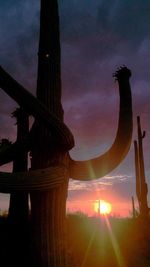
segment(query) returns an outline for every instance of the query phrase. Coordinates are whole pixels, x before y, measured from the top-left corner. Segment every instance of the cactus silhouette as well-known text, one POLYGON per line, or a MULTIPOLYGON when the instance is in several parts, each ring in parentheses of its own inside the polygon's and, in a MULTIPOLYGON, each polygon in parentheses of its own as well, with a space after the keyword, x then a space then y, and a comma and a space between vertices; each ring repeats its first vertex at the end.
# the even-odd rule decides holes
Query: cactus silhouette
POLYGON ((134 141, 135 157, 135 164, 136 182, 136 191, 137 197, 139 204, 140 216, 143 218, 148 218, 149 210, 147 200, 148 189, 145 176, 144 160, 143 151, 143 139, 145 136, 146 132, 141 130, 140 118, 138 115, 137 120, 138 139, 138 143, 136 140, 134 141))
POLYGON ((134 200, 134 199, 133 195, 131 199, 132 201, 132 214, 133 218, 136 218, 136 212, 134 200))
POLYGON ((5 149, 0 150, 0 163, 1 165, 14 160, 15 156, 19 154, 22 150, 31 152, 31 170, 26 172, 4 173, 0 173, 0 192, 12 192, 21 191, 30 193, 31 201, 31 214, 32 224, 34 265, 37 267, 66 267, 65 217, 66 207, 66 202, 69 178, 77 179, 82 181, 87 180, 97 179, 107 174, 115 168, 125 157, 130 147, 132 132, 132 113, 131 92, 129 80, 131 75, 130 70, 124 66, 117 70, 114 76, 119 85, 120 101, 119 120, 117 133, 114 142, 108 151, 96 158, 86 161, 76 161, 72 159, 69 154, 69 150, 74 146, 74 138, 71 132, 65 124, 63 120, 63 109, 61 103, 61 79, 60 56, 59 23, 58 6, 56 0, 41 0, 40 27, 40 34, 38 60, 37 97, 35 97, 16 81, 0 66, 0 87, 26 111, 36 119, 27 137, 23 140, 18 140, 13 144, 5 149))
MULTIPOLYGON (((23 192, 20 192, 16 193, 12 193, 10 197, 9 214, 9 219, 14 223, 19 225, 20 224, 25 224, 28 220, 29 211, 28 202, 28 194, 23 192)), ((13 115, 11 116, 16 118, 17 132, 17 142, 22 141, 27 137, 29 130, 29 117, 27 113, 21 108, 17 108, 12 114, 13 115)), ((16 154, 13 163, 13 172, 27 171, 28 167, 28 156, 27 151, 20 151, 22 152, 16 154)))

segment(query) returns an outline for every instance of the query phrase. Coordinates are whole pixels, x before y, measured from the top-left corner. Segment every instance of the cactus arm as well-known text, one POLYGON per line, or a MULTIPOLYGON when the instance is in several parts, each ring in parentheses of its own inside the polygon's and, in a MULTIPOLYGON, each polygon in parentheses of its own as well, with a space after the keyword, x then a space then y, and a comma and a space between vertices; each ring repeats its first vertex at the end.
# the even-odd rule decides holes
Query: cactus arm
POLYGON ((57 118, 54 114, 49 112, 44 105, 25 89, 16 81, 1 67, 0 68, 0 87, 13 99, 21 106, 26 110, 49 129, 52 134, 57 140, 60 146, 65 148, 66 150, 70 150, 74 145, 74 139, 72 134, 66 125, 57 118))
POLYGON ((11 144, 8 146, 4 148, 0 148, 0 166, 8 163, 14 160, 15 156, 16 154, 17 156, 17 152, 18 154, 21 150, 26 148, 27 149, 27 153, 28 151, 26 143, 20 143, 16 142, 12 144, 11 144))
POLYGON ((34 133, 36 129, 35 128, 35 122, 31 128, 30 132, 25 136, 27 137, 22 138, 22 140, 17 141, 13 143, 10 142, 6 145, 4 145, 0 146, 0 166, 1 166, 10 162, 14 161, 17 155, 18 155, 23 152, 21 151, 27 152, 31 150, 32 139, 33 141, 34 139, 34 133))
POLYGON ((65 182, 64 177, 66 177, 66 175, 68 171, 66 167, 62 165, 63 166, 59 165, 60 166, 53 166, 45 169, 41 169, 27 172, 20 172, 12 173, 0 172, 0 192, 3 193, 10 193, 20 191, 27 192, 42 191, 46 191, 61 185, 61 184, 65 182))
POLYGON ((132 107, 131 92, 129 80, 131 73, 125 66, 117 71, 114 75, 119 84, 120 99, 120 103, 119 120, 117 134, 114 142, 111 148, 102 155, 96 158, 90 160, 84 161, 77 161, 71 160, 70 165, 70 177, 77 180, 87 180, 96 179, 102 177, 107 174, 115 168, 125 157, 129 150, 131 142, 132 136, 132 107))

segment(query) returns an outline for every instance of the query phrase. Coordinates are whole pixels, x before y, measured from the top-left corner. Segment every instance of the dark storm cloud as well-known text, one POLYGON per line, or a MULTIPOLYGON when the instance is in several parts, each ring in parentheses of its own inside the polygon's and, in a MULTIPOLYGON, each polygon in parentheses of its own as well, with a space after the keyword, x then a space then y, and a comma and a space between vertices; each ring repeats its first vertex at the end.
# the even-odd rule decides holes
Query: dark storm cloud
MULTIPOLYGON (((62 52, 62 58, 63 100, 65 109, 70 116, 66 116, 67 122, 71 124, 74 131, 81 126, 81 133, 86 139, 85 134, 91 139, 95 130, 102 128, 106 137, 107 124, 111 125, 115 122, 107 122, 103 120, 104 117, 110 119, 108 108, 116 111, 113 79, 110 77, 118 64, 127 63, 133 67, 133 93, 137 96, 137 87, 135 92, 134 85, 139 87, 139 83, 146 80, 144 92, 134 105, 142 109, 149 95, 147 88, 149 87, 149 63, 147 59, 149 44, 149 13, 150 3, 147 1, 132 1, 98 1, 84 0, 80 2, 76 1, 64 0, 66 1, 59 1, 61 28, 62 52), (97 100, 88 98, 89 92, 94 95, 97 94, 97 100), (93 131, 88 131, 90 125, 94 125, 93 131), (135 83, 138 79, 138 84, 135 83)), ((40 1, 32 1, 6 1, 1 3, 0 16, 1 28, 0 51, 1 64, 29 89, 35 92, 38 42, 39 18, 39 5, 40 1)), ((138 88, 140 95, 142 88, 138 88)), ((147 104, 147 113, 149 111, 147 104)))
POLYGON ((150 17, 149 19, 150 6, 150 2, 148 1, 135 0, 129 1, 121 1, 115 0, 117 1, 103 1, 99 7, 98 12, 99 21, 102 26, 101 31, 105 32, 110 31, 114 33, 119 37, 120 37, 120 40, 126 40, 135 45, 138 45, 141 40, 145 39, 145 37, 149 35, 149 25, 150 17))
MULTIPOLYGON (((60 2, 61 34, 64 47, 63 55, 66 62, 73 63, 71 60, 74 56, 79 64, 79 72, 80 68, 84 74, 84 69, 91 68, 89 60, 93 61, 92 68, 99 59, 105 59, 111 55, 111 57, 122 52, 122 56, 125 56, 127 52, 131 53, 131 51, 135 53, 137 48, 149 37, 149 29, 150 17, 149 19, 150 3, 147 1, 133 1, 87 1, 83 0, 82 2, 65 0, 60 2), (83 60, 84 59, 83 65, 79 62, 83 60), (85 65, 87 61, 89 64, 85 65)), ((6 1, 1 4, 0 18, 2 27, 1 28, 1 47, 3 50, 2 60, 9 60, 13 57, 19 60, 22 64, 31 68, 32 63, 31 56, 36 56, 37 50, 39 19, 39 2, 35 1, 10 1, 6 1)))
POLYGON ((130 48, 132 44, 135 50, 135 47, 140 45, 140 42, 144 40, 149 34, 149 25, 150 19, 149 17, 150 5, 149 1, 144 1, 140 0, 126 1, 111 0, 109 1, 82 1, 79 5, 78 1, 63 1, 61 10, 62 14, 62 27, 63 37, 66 42, 72 43, 72 37, 73 39, 73 45, 77 42, 84 43, 88 40, 89 36, 92 37, 97 36, 96 40, 93 39, 93 42, 98 41, 97 45, 100 40, 99 47, 102 48, 102 47, 107 51, 108 46, 111 53, 115 47, 115 43, 119 48, 119 44, 125 41, 130 43, 130 48))
POLYGON ((38 8, 37 1, 4 1, 1 3, 0 16, 0 23, 2 26, 0 29, 0 45, 1 49, 0 52, 1 64, 19 80, 23 82, 28 86, 30 86, 30 90, 32 88, 32 84, 34 80, 35 74, 34 66, 36 62, 37 46, 38 35, 39 17, 39 12, 38 8), (28 80, 32 78, 32 83, 28 80))
MULTIPOLYGON (((39 13, 37 1, 10 1, 0 1, 0 49, 0 64, 5 69, 16 79, 33 92, 35 92, 36 70, 36 62, 38 33, 39 21, 39 13)), ((3 114, 1 121, 1 125, 0 138, 9 137, 10 141, 15 139, 15 130, 14 121, 11 117, 11 112, 16 108, 17 104, 8 97, 5 93, 1 91, 0 94, 0 103, 1 115, 3 114)))
MULTIPOLYGON (((78 1, 63 1, 61 10, 62 18, 63 59, 62 61, 65 65, 67 70, 64 76, 65 89, 70 84, 70 80, 72 80, 77 92, 81 91, 89 90, 93 80, 97 82, 97 89, 102 81, 107 79, 110 80, 111 74, 117 66, 124 63, 131 67, 135 73, 137 79, 144 78, 149 75, 143 69, 145 47, 148 47, 150 35, 149 29, 150 19, 149 13, 150 7, 150 3, 147 1, 135 1, 87 1, 82 1, 82 5, 79 5, 78 1), (68 72, 69 74, 69 81, 67 82, 68 72)), ((146 59, 145 65, 149 68, 149 64, 146 59)))

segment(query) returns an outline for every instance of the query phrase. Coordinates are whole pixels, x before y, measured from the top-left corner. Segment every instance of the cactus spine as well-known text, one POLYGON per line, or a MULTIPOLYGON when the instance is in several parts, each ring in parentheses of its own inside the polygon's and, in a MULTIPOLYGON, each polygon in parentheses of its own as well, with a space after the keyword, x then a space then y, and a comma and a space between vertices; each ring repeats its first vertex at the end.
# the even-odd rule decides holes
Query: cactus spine
POLYGON ((139 209, 141 218, 148 218, 149 212, 149 210, 147 200, 148 189, 145 177, 144 159, 143 150, 143 140, 145 136, 146 132, 144 130, 142 133, 141 127, 140 118, 138 115, 137 120, 137 127, 138 137, 138 141, 135 140, 134 142, 135 158, 135 164, 136 182, 136 191, 137 197, 139 204, 139 209))

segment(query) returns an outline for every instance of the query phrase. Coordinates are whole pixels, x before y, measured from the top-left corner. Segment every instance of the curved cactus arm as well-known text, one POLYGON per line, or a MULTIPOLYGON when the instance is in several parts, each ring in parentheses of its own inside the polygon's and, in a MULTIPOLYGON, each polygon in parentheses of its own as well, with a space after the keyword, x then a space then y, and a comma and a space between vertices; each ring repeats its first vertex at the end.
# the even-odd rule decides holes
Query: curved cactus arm
POLYGON ((113 144, 110 149, 100 156, 96 158, 90 160, 84 161, 78 161, 70 160, 70 177, 77 180, 83 180, 87 181, 93 179, 97 179, 107 174, 115 168, 124 158, 129 150, 131 142, 132 136, 132 108, 131 91, 130 87, 129 80, 131 73, 126 67, 121 67, 114 75, 119 84, 120 100, 120 104, 119 119, 118 128, 115 140, 113 144))
POLYGON ((30 93, 21 85, 15 80, 0 66, 0 87, 13 99, 21 106, 26 110, 38 120, 42 123, 51 131, 52 135, 56 137, 58 144, 66 150, 70 150, 74 145, 74 139, 72 134, 66 125, 57 118, 54 114, 50 113, 40 101, 30 93))
POLYGON ((45 191, 60 186, 61 184, 66 182, 68 178, 68 171, 66 167, 61 165, 59 166, 55 166, 44 169, 42 169, 26 172, 8 173, 4 172, 0 172, 0 192, 3 193, 10 193, 18 191, 28 192, 41 191, 45 191))

